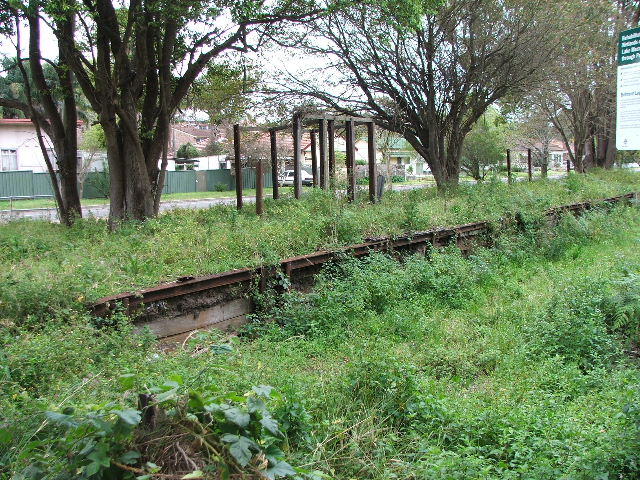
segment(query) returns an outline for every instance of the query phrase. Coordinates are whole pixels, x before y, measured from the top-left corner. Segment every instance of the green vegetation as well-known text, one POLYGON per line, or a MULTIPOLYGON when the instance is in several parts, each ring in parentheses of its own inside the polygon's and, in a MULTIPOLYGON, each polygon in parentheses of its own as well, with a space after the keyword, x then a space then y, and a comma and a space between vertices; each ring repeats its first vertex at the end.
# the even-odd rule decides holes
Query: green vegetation
MULTIPOLYGON (((134 333, 125 317, 111 317, 109 328, 74 310, 60 310, 45 323, 26 325, 5 322, 0 341, 0 475, 15 473, 18 478, 139 478, 155 472, 180 476, 195 471, 194 478, 244 471, 252 476, 323 478, 319 472, 336 479, 445 478, 477 479, 638 478, 640 441, 640 375, 636 356, 640 323, 640 210, 623 206, 590 212, 582 218, 564 216, 557 227, 550 227, 538 213, 520 217, 520 223, 494 236, 494 249, 478 249, 466 259, 454 247, 430 252, 430 259, 411 255, 402 263, 381 254, 360 261, 349 259, 325 269, 311 294, 290 293, 277 298, 267 294, 256 297, 260 310, 238 338, 215 331, 197 333, 174 351, 160 351, 146 332, 134 333), (137 393, 154 394, 160 408, 145 424, 136 408, 137 393)), ((495 185, 491 201, 496 212, 511 188, 495 185)), ((542 201, 565 199, 551 184, 539 186, 535 194, 548 193, 542 201)), ((567 183, 602 195, 591 176, 589 187, 572 179, 567 183)), ((447 197, 450 207, 462 205, 447 197)), ((130 226, 133 237, 141 232, 130 226)))
POLYGON ((71 228, 39 221, 16 221, 0 228, 0 268, 3 273, 0 285, 0 318, 15 323, 37 323, 63 308, 81 308, 87 301, 187 275, 207 274, 264 263, 273 263, 281 258, 359 242, 365 237, 423 230, 440 225, 450 225, 500 217, 519 212, 523 215, 538 213, 548 207, 587 199, 600 198, 636 190, 640 176, 635 173, 617 171, 573 176, 561 181, 545 181, 507 185, 498 181, 461 187, 454 193, 439 196, 434 188, 388 194, 380 204, 370 206, 364 202, 349 205, 319 191, 308 193, 302 201, 285 198, 276 202, 266 201, 265 214, 258 219, 250 205, 240 213, 232 207, 218 206, 203 210, 177 210, 143 223, 129 222, 110 234, 103 220, 83 219, 71 228))

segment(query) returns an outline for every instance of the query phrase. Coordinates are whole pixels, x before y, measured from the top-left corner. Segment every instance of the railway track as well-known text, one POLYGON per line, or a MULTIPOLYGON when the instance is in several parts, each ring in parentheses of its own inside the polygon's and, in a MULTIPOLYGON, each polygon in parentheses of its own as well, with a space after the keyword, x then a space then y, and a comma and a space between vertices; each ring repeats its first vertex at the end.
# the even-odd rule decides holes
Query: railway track
MULTIPOLYGON (((90 314, 99 317, 107 316, 120 307, 132 317, 137 326, 147 326, 161 339, 179 339, 196 329, 213 327, 228 328, 243 322, 252 310, 249 294, 256 284, 263 288, 279 274, 285 274, 294 286, 303 286, 309 284, 316 273, 326 264, 346 255, 356 257, 366 256, 372 252, 426 252, 429 248, 447 245, 453 242, 463 250, 468 250, 490 232, 490 221, 481 221, 452 227, 438 228, 391 237, 371 238, 364 242, 332 251, 320 251, 309 254, 283 259, 275 266, 238 269, 212 275, 180 277, 174 281, 160 284, 154 287, 102 298, 90 306, 90 314)), ((552 220, 567 212, 577 215, 598 205, 627 202, 638 197, 636 192, 614 197, 553 207, 544 213, 552 220)))

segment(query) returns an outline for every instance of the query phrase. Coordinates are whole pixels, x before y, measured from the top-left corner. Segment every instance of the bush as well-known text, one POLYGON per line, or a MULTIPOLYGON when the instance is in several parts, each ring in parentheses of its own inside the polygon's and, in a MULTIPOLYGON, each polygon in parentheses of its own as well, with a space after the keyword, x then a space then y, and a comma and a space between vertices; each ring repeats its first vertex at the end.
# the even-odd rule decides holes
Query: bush
POLYGON ((525 327, 525 333, 532 356, 559 356, 568 362, 576 363, 582 370, 586 371, 594 368, 608 366, 620 353, 619 346, 607 328, 607 317, 605 311, 605 299, 608 295, 608 287, 606 283, 594 281, 588 281, 582 285, 566 288, 554 294, 544 314, 525 327))
POLYGON ((189 141, 188 143, 181 145, 178 149, 176 153, 176 157, 182 159, 189 159, 198 157, 200 154, 199 150, 192 144, 189 141))

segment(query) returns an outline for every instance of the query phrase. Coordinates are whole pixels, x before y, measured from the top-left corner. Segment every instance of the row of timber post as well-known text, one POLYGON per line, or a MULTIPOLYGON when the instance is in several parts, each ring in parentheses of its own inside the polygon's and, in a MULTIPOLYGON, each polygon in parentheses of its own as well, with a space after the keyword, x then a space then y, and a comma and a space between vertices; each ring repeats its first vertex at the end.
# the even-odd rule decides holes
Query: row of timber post
MULTIPOLYGON (((373 203, 377 200, 377 187, 375 125, 371 119, 348 117, 305 117, 295 113, 292 124, 293 142, 294 198, 300 199, 302 191, 302 180, 301 171, 303 123, 311 124, 310 134, 313 177, 313 186, 326 190, 335 188, 335 174, 336 170, 335 149, 336 120, 344 122, 346 141, 347 196, 349 202, 355 201, 356 190, 355 159, 355 124, 366 124, 368 144, 368 179, 369 201, 373 203)), ((250 131, 269 132, 271 169, 273 192, 273 199, 279 199, 278 157, 276 133, 289 127, 287 126, 266 128, 258 127, 241 127, 237 123, 233 128, 236 194, 236 205, 239 210, 243 207, 243 186, 241 148, 241 130, 250 131)), ((262 160, 258 160, 256 167, 256 213, 260 216, 263 212, 263 167, 262 160)))
MULTIPOLYGON (((508 182, 510 183, 512 182, 511 161, 511 153, 510 149, 507 149, 506 154, 506 161, 508 182)), ((527 158, 528 180, 532 182, 532 152, 530 148, 527 151, 527 158)), ((567 156, 566 170, 568 174, 571 170, 570 159, 567 156)))

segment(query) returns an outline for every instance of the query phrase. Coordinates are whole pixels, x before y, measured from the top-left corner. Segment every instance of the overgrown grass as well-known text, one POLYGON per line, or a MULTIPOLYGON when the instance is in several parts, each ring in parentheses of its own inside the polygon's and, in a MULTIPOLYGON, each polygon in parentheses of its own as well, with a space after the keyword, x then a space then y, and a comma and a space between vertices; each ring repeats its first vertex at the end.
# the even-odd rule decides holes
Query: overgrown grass
POLYGON ((387 194, 381 203, 372 206, 365 203, 347 204, 321 192, 309 192, 300 202, 290 198, 266 202, 266 212, 261 219, 256 217, 251 206, 238 213, 233 207, 219 206, 201 210, 180 210, 165 214, 144 223, 127 222, 115 233, 108 233, 104 220, 85 219, 70 228, 42 221, 16 221, 0 227, 0 318, 5 322, 36 323, 65 308, 78 309, 87 302, 100 297, 154 284, 181 276, 212 273, 277 261, 281 258, 357 242, 368 236, 388 235, 499 217, 520 212, 521 216, 536 216, 550 206, 625 193, 638 189, 639 174, 623 171, 614 171, 572 176, 562 181, 542 181, 509 185, 497 181, 461 187, 455 192, 440 195, 432 188, 387 194))
MULTIPOLYGON (((431 252, 429 260, 415 256, 401 263, 379 254, 361 261, 351 260, 326 268, 311 294, 291 294, 276 302, 262 296, 263 310, 238 339, 218 332, 202 332, 172 353, 157 350, 146 334, 134 335, 124 318, 116 317, 111 328, 98 328, 82 315, 62 312, 40 331, 14 326, 4 328, 0 346, 0 473, 32 468, 33 478, 44 478, 38 471, 86 473, 91 447, 80 453, 85 441, 103 442, 93 426, 71 427, 87 412, 135 407, 135 392, 143 392, 172 378, 160 392, 172 388, 179 397, 189 391, 246 392, 253 385, 272 385, 283 396, 269 404, 285 435, 283 446, 288 462, 341 479, 441 478, 480 479, 530 478, 549 479, 637 478, 640 473, 640 372, 637 361, 640 321, 640 213, 637 207, 618 207, 609 212, 596 210, 581 218, 563 217, 557 228, 525 222, 525 232, 500 234, 493 250, 478 250, 466 260, 454 248, 431 252), (44 409, 70 414, 66 417, 44 417, 44 409)), ((142 448, 134 437, 117 437, 104 454, 142 448)), ((188 416, 174 418, 174 429, 183 429, 194 423, 188 416)), ((187 408, 179 399, 166 400, 166 408, 187 408)), ((123 471, 116 468, 108 471, 121 479, 123 471)), ((164 458, 166 471, 171 471, 171 458, 164 458)))

